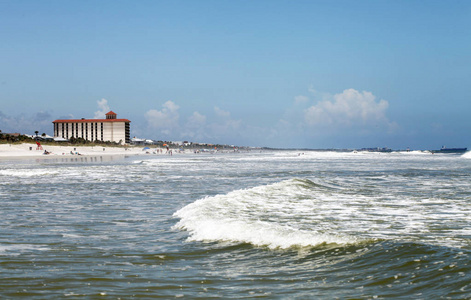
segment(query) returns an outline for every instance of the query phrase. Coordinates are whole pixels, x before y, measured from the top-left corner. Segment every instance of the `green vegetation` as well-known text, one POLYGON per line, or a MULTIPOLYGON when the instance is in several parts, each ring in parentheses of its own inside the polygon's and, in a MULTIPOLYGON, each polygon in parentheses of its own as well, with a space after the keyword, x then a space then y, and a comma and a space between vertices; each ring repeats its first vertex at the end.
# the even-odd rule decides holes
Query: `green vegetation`
MULTIPOLYGON (((71 146, 75 145, 98 146, 102 146, 125 147, 115 142, 105 141, 107 142, 95 140, 94 142, 86 140, 82 138, 72 138, 65 142, 47 141, 40 138, 47 136, 43 133, 40 137, 38 134, 38 131, 34 132, 38 138, 41 145, 48 145, 52 146, 61 145, 71 145, 71 146)), ((30 143, 35 144, 37 141, 29 136, 16 133, 3 133, 0 129, 0 144, 15 144, 30 143)))
POLYGON ((34 141, 33 139, 28 136, 19 134, 14 134, 2 133, 1 129, 0 132, 0 144, 22 143, 29 143, 27 142, 33 143, 34 141))
POLYGON ((90 141, 80 137, 79 138, 71 137, 68 142, 51 142, 54 143, 50 145, 55 145, 59 144, 64 145, 62 144, 75 145, 96 146, 107 146, 124 147, 124 145, 122 145, 116 142, 106 141, 94 140, 96 141, 90 141))
MULTIPOLYGON (((35 131, 35 135, 33 137, 16 133, 3 133, 0 129, 0 144, 17 144, 28 143, 35 144, 37 139, 42 145, 57 146, 57 145, 68 146, 96 146, 119 147, 127 147, 131 146, 122 144, 122 140, 120 143, 108 141, 99 141, 101 140, 90 141, 83 138, 78 138, 72 137, 67 141, 62 141, 46 140, 46 134, 39 135, 39 131, 35 131)), ((156 141, 152 144, 130 145, 132 146, 143 147, 147 146, 150 147, 155 147, 175 149, 185 149, 200 150, 204 149, 213 150, 227 150, 242 149, 247 147, 236 147, 232 145, 212 144, 205 144, 184 142, 183 145, 174 143, 170 141, 156 141)))

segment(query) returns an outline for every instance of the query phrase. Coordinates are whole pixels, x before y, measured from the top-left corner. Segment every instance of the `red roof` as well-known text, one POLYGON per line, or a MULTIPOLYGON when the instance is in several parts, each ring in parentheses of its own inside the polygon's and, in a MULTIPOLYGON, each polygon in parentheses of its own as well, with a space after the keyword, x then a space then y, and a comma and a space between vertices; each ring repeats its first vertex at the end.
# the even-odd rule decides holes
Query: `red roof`
POLYGON ((109 112, 104 115, 118 115, 112 111, 109 112))
POLYGON ((130 120, 126 119, 60 119, 52 122, 53 123, 92 123, 111 122, 131 122, 130 120))

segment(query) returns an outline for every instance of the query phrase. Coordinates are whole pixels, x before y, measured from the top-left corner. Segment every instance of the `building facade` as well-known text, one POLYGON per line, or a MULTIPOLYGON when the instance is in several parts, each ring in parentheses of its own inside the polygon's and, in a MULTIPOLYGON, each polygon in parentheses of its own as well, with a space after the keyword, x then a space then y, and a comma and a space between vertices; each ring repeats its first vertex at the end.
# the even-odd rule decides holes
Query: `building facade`
POLYGON ((125 143, 129 144, 131 142, 130 135, 130 120, 126 119, 117 119, 117 114, 111 111, 106 114, 106 119, 66 119, 53 121, 54 129, 54 137, 61 137, 66 139, 75 138, 82 138, 91 141, 109 141, 119 143, 125 143))

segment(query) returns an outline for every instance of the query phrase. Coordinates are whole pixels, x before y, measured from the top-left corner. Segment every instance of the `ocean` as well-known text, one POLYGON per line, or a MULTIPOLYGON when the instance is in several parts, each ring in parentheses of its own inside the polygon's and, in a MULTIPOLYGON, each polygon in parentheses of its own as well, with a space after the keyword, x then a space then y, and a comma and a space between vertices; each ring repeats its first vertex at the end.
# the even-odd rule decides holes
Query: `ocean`
POLYGON ((202 299, 218 298, 315 299, 471 299, 471 155, 434 154, 423 152, 370 153, 303 151, 253 151, 247 152, 164 155, 145 155, 125 157, 92 157, 0 161, 0 299, 118 299, 173 298, 202 299))

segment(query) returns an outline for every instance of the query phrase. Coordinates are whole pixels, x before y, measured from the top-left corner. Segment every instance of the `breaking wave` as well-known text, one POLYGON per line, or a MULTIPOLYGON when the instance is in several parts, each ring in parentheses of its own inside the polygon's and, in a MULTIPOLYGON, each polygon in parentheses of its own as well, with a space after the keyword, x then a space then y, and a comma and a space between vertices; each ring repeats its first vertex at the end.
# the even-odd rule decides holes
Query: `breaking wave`
POLYGON ((189 241, 225 241, 241 243, 247 243, 257 246, 265 246, 271 248, 309 247, 324 244, 347 244, 354 243, 358 240, 350 236, 329 232, 316 228, 316 224, 312 222, 312 214, 315 214, 315 204, 312 200, 317 190, 328 190, 333 188, 317 184, 309 180, 292 179, 273 184, 246 189, 233 191, 225 195, 219 195, 198 200, 177 211, 174 216, 181 219, 174 227, 190 233, 189 241), (309 214, 311 218, 304 218, 304 214, 309 214))

